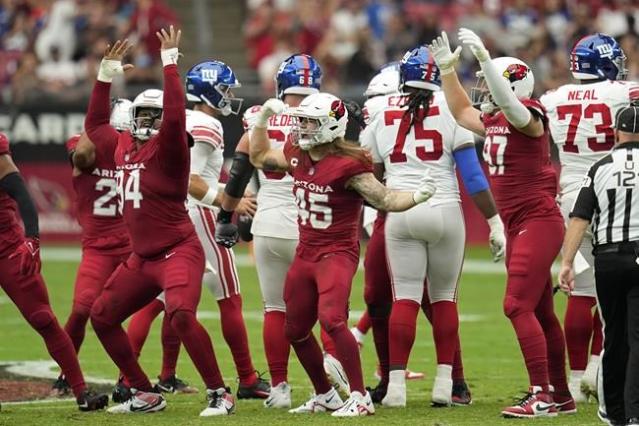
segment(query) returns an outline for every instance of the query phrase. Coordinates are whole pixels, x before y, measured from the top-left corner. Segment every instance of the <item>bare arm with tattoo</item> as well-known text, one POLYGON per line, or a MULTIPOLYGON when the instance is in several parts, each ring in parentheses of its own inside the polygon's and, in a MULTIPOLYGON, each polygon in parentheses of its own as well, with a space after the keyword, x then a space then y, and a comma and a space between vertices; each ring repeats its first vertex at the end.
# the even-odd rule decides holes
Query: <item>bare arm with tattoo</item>
POLYGON ((376 179, 373 173, 363 173, 353 176, 347 183, 346 187, 356 191, 371 205, 379 210, 395 212, 408 210, 417 204, 413 196, 414 192, 392 190, 387 188, 376 179))

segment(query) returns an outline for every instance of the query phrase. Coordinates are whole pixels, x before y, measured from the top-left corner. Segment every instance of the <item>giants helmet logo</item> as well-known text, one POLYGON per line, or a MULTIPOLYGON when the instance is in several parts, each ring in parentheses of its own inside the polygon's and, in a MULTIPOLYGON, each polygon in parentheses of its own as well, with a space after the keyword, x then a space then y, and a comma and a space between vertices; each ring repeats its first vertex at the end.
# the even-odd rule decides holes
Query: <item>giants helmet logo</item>
POLYGON ((519 64, 510 64, 504 72, 503 75, 506 78, 511 82, 519 81, 525 78, 530 70, 525 65, 519 64))
POLYGON ((332 102, 331 107, 331 111, 328 113, 337 120, 338 120, 344 116, 345 112, 345 107, 344 103, 340 100, 336 100, 332 102))

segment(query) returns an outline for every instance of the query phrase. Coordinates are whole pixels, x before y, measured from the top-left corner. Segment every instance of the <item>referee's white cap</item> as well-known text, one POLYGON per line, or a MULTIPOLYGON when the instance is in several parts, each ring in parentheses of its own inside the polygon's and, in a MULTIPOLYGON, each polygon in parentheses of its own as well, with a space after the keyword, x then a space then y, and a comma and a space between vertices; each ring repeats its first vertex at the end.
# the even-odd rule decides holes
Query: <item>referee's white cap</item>
POLYGON ((619 110, 616 116, 616 129, 624 132, 631 133, 639 133, 639 106, 632 104, 619 110))

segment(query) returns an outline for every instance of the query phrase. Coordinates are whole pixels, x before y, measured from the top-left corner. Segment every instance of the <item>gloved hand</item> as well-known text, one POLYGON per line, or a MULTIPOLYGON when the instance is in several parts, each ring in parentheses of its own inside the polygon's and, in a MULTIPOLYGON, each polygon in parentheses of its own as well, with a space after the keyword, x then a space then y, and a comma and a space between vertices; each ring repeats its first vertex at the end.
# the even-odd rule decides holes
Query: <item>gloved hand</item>
POLYGON ((473 54, 481 64, 482 63, 490 60, 490 55, 484 44, 479 36, 471 30, 465 28, 461 28, 458 33, 458 37, 463 44, 468 46, 473 54))
POLYGON ((234 223, 220 223, 219 220, 216 224, 215 234, 214 236, 216 243, 223 246, 227 248, 231 248, 237 243, 239 239, 239 235, 238 228, 234 223))
POLYGON ((437 188, 436 187, 434 178, 431 177, 430 173, 427 169, 422 178, 421 178, 419 186, 417 190, 413 194, 413 199, 417 205, 424 202, 431 198, 435 193, 437 188))
POLYGON ((454 67, 458 61, 461 53, 462 47, 458 46, 454 52, 452 53, 446 31, 442 31, 441 35, 432 41, 432 42, 428 47, 434 59, 436 64, 440 70, 441 75, 445 75, 454 72, 454 67))
POLYGON ((23 243, 17 248, 15 252, 10 255, 8 259, 15 259, 19 261, 20 269, 20 273, 26 276, 30 276, 41 271, 41 266, 39 238, 35 237, 27 237, 23 243))
POLYGON ((490 251, 493 256, 493 261, 497 262, 503 259, 505 254, 506 246, 506 238, 504 232, 504 227, 500 217, 497 213, 496 215, 487 220, 490 227, 489 242, 490 251))
POLYGON ((286 109, 286 105, 280 100, 275 98, 271 98, 266 101, 262 106, 256 118, 255 127, 266 128, 268 125, 268 121, 271 116, 280 114, 286 109))

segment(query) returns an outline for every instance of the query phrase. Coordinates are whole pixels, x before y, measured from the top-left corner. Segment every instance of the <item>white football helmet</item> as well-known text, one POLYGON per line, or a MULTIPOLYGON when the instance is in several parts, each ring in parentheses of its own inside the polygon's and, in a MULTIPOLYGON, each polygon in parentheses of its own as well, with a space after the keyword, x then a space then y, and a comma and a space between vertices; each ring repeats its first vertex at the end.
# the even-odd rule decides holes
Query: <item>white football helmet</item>
POLYGON ((115 100, 112 105, 111 113, 110 118, 110 125, 120 132, 130 130, 131 126, 131 120, 130 111, 132 103, 129 99, 121 98, 115 100))
POLYGON ((388 69, 377 74, 371 79, 364 94, 367 98, 395 93, 399 92, 399 72, 395 69, 388 69))
POLYGON ((327 93, 312 94, 303 99, 298 107, 290 110, 290 114, 296 117, 297 121, 292 130, 293 140, 304 150, 308 150, 315 146, 333 142, 337 138, 344 137, 346 131, 348 120, 348 113, 344 102, 335 96, 327 93))
MULTIPOLYGON (((530 67, 520 59, 512 57, 499 57, 491 60, 499 73, 508 83, 518 99, 527 99, 532 95, 534 88, 534 76, 530 67)), ((471 99, 474 105, 479 105, 482 112, 487 113, 491 113, 497 109, 497 105, 493 102, 482 71, 478 71, 476 75, 478 79, 476 86, 471 89, 471 99)))
POLYGON ((163 108, 163 91, 156 89, 147 89, 138 95, 132 103, 130 110, 131 128, 131 132, 134 137, 140 140, 145 141, 158 133, 161 124, 163 108))

